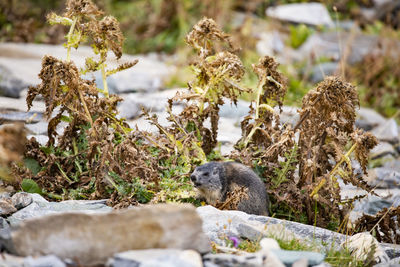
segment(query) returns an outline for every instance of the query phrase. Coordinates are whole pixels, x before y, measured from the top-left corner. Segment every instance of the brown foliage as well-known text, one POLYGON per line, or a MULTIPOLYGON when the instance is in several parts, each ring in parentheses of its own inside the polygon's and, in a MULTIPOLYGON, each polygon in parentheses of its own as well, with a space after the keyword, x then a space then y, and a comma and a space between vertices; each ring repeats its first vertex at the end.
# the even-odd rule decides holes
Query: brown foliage
POLYGON ((396 207, 385 208, 380 211, 374 216, 369 215, 365 214, 360 218, 357 221, 354 228, 359 232, 368 231, 374 231, 376 237, 379 242, 391 243, 396 244, 400 244, 400 236, 399 232, 400 218, 400 206, 396 207))

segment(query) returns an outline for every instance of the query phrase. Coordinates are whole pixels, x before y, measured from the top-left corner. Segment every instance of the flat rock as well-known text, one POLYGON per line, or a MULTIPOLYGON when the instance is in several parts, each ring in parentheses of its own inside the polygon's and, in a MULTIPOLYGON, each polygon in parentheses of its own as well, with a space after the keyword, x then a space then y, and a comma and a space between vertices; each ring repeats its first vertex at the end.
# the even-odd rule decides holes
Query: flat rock
POLYGON ((279 54, 283 52, 285 48, 285 45, 281 37, 279 32, 275 30, 276 31, 268 32, 263 32, 259 34, 258 38, 259 40, 256 45, 256 49, 258 54, 262 56, 279 54))
POLYGON ((398 127, 396 121, 393 119, 389 119, 384 123, 375 128, 371 131, 376 137, 377 139, 381 141, 385 141, 390 143, 395 144, 399 141, 399 136, 398 127))
POLYGON ((15 208, 19 210, 26 207, 32 203, 33 199, 31 195, 31 194, 23 192, 19 192, 15 194, 11 197, 11 199, 12 203, 15 208))
POLYGON ((121 211, 117 211, 101 214, 67 213, 55 214, 29 220, 12 229, 10 238, 16 255, 27 256, 39 256, 53 254, 62 259, 78 259, 82 265, 103 264, 116 253, 131 250, 157 248, 194 249, 200 253, 210 252, 210 243, 201 229, 202 222, 192 205, 183 205, 161 204, 159 205, 139 207, 121 211))
POLYGON ((29 112, 11 111, 0 112, 0 121, 9 122, 25 122, 36 123, 43 119, 43 117, 42 113, 34 112, 29 112))
POLYGON ((315 26, 322 25, 333 27, 334 24, 330 16, 328 11, 324 5, 320 3, 300 3, 298 4, 291 4, 281 5, 274 7, 269 7, 266 11, 267 16, 284 21, 292 22, 301 24, 301 23, 315 26))
MULTIPOLYGON (((300 223, 282 220, 265 216, 250 215, 240 211, 219 210, 211 206, 203 206, 196 209, 203 221, 203 230, 210 240, 216 242, 217 244, 224 245, 224 237, 229 236, 235 236, 239 237, 243 234, 238 229, 239 224, 247 224, 260 232, 259 236, 260 240, 264 234, 261 230, 266 225, 268 226, 278 224, 282 225, 287 229, 294 233, 297 237, 306 242, 311 242, 314 244, 324 244, 324 247, 337 246, 345 241, 348 237, 345 235, 325 229, 309 225, 305 225, 300 223)), ((400 257, 400 246, 391 244, 381 243, 380 244, 390 258, 400 257)))
MULTIPOLYGON (((26 112, 28 109, 25 98, 23 97, 16 99, 13 98, 0 96, 0 106, 2 109, 13 110, 24 112, 26 112)), ((34 102, 33 100, 33 106, 31 107, 31 111, 40 114, 44 112, 45 110, 45 106, 44 102, 35 100, 34 102)))
POLYGON ((46 255, 48 256, 39 257, 33 258, 35 257, 29 257, 25 258, 24 263, 24 267, 66 267, 67 265, 55 255, 46 255))
POLYGON ((339 68, 339 63, 335 62, 325 62, 316 65, 312 67, 311 72, 309 78, 311 82, 316 83, 323 81, 327 76, 332 76, 336 74, 339 68))
MULTIPOLYGON (((108 81, 111 89, 118 93, 137 91, 152 91, 157 90, 163 87, 163 80, 175 72, 175 68, 168 66, 163 62, 163 58, 155 54, 133 56, 125 54, 117 61, 110 51, 108 56, 107 65, 109 69, 115 68, 120 64, 133 61, 137 59, 139 60, 138 64, 132 68, 108 77, 108 81)), ((7 66, 13 76, 21 80, 24 84, 33 85, 40 83, 38 76, 41 68, 41 58, 45 55, 51 55, 63 60, 66 60, 66 49, 60 45, 9 43, 0 43, 0 65, 7 66)), ((71 59, 78 67, 83 67, 85 63, 85 57, 91 57, 96 58, 90 47, 83 46, 76 50, 71 50, 71 59)), ((102 82, 97 85, 102 89, 102 82)), ((96 74, 91 75, 95 78, 96 74)))
MULTIPOLYGON (((220 253, 221 254, 208 254, 203 257, 203 260, 205 264, 205 266, 213 266, 208 264, 211 264, 209 263, 215 264, 215 266, 237 267, 241 266, 246 267, 260 267, 264 266, 262 256, 257 254, 253 254, 245 256, 241 255, 224 254, 220 253)), ((268 260, 267 258, 266 261, 268 260)))
POLYGON ((380 167, 368 170, 368 176, 365 178, 369 185, 370 185, 377 188, 398 188, 400 184, 400 172, 395 171, 384 167, 380 167))
POLYGON ((7 218, 8 222, 13 226, 17 225, 23 221, 29 219, 41 217, 45 215, 75 211, 80 211, 89 214, 110 212, 112 208, 105 205, 106 200, 97 200, 93 201, 79 200, 71 200, 59 202, 49 202, 37 194, 31 194, 33 201, 30 205, 16 212, 11 216, 7 218))
POLYGON ((202 259, 199 253, 193 250, 164 249, 149 249, 147 250, 133 250, 120 253, 114 255, 112 262, 113 267, 141 266, 154 267, 160 266, 161 267, 203 267, 202 259))
POLYGON ((396 152, 394 148, 390 143, 384 142, 379 142, 378 145, 373 148, 370 152, 370 156, 373 160, 374 159, 380 158, 387 155, 391 155, 395 156, 396 154, 396 152))
POLYGON ((311 58, 317 58, 324 57, 338 62, 341 58, 341 53, 339 39, 340 37, 341 41, 342 47, 348 47, 348 53, 347 62, 351 64, 361 62, 364 56, 374 51, 378 46, 378 36, 366 35, 355 33, 341 32, 339 35, 335 32, 326 32, 322 33, 317 33, 310 36, 298 50, 299 60, 307 60, 311 58))
POLYGON ((366 130, 370 130, 386 122, 386 119, 381 115, 374 110, 369 108, 361 107, 360 108, 357 112, 357 114, 356 125, 366 130))
POLYGON ((20 96, 20 92, 26 88, 29 86, 26 84, 20 79, 14 76, 12 72, 6 66, 2 65, 0 65, 0 95, 8 97, 17 98, 21 97, 20 96))
MULTIPOLYGON (((17 257, 17 256, 5 253, 1 253, 0 260, 0 267, 26 267, 24 264, 25 258, 21 257, 17 257)), ((43 266, 46 267, 48 266, 43 266)))

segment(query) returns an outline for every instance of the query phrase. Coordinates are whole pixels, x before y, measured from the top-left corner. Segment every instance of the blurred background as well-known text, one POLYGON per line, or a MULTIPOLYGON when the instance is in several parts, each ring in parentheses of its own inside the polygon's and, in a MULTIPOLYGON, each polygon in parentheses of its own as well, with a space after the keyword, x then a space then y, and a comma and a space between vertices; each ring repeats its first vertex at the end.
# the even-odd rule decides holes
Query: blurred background
MULTIPOLYGON (((94 2, 108 14, 115 16, 121 24, 125 39, 124 52, 130 54, 162 53, 168 56, 170 63, 178 66, 177 72, 165 81, 165 88, 183 87, 190 78, 190 71, 186 69, 192 53, 184 43, 184 38, 194 24, 204 16, 213 18, 227 33, 231 34, 240 50, 239 54, 249 72, 244 79, 244 85, 253 87, 257 81, 255 75, 251 71, 251 64, 257 62, 259 57, 266 54, 275 56, 289 80, 289 92, 285 103, 289 105, 301 105, 301 96, 327 75, 340 74, 358 86, 363 105, 372 107, 387 117, 399 117, 398 110, 400 103, 400 67, 399 47, 400 1, 374 0, 306 1, 276 0, 226 0, 222 1, 208 0, 99 0, 94 2), (298 3, 302 5, 290 5, 298 3)), ((49 25, 44 17, 51 11, 62 13, 66 1, 40 0, 0 0, 0 42, 59 44, 63 42, 67 27, 49 25)))

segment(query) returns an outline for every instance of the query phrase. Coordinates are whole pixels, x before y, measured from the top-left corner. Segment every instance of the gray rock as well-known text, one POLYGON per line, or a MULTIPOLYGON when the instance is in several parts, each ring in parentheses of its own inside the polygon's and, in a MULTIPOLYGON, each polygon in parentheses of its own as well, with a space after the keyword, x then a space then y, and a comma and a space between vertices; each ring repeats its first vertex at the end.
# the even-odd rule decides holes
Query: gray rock
POLYGON ((82 265, 104 264, 108 258, 119 252, 150 248, 162 248, 193 249, 201 253, 206 253, 210 251, 210 243, 200 228, 202 223, 193 206, 187 205, 160 204, 151 206, 137 207, 131 209, 100 214, 68 213, 55 214, 29 220, 12 229, 11 236, 15 254, 23 256, 37 256, 53 254, 62 259, 78 259, 82 265))
MULTIPOLYGON (((110 51, 108 56, 107 67, 111 69, 115 68, 120 64, 138 59, 139 63, 132 68, 118 73, 109 77, 110 87, 118 93, 136 91, 153 91, 162 87, 164 79, 175 72, 175 68, 168 66, 162 62, 165 60, 161 56, 154 54, 133 56, 124 54, 118 62, 110 51)), ((63 60, 66 60, 66 49, 58 45, 7 43, 0 43, 0 65, 7 66, 13 76, 21 80, 24 84, 33 85, 40 83, 38 76, 41 68, 41 58, 45 55, 51 55, 63 60)), ((96 59, 98 56, 94 55, 90 47, 84 46, 80 46, 78 50, 71 51, 71 59, 78 67, 83 67, 85 63, 85 57, 92 57, 96 59)), ((99 87, 102 87, 102 83, 98 83, 99 87)))
MULTIPOLYGON (((203 261, 207 267, 209 263, 213 263, 217 266, 224 267, 262 267, 263 265, 263 258, 258 254, 252 254, 247 256, 243 256, 228 254, 208 254, 204 256, 203 257, 203 261)), ((267 258, 266 261, 268 260, 267 258)))
MULTIPOLYGON (((40 134, 42 135, 27 135, 27 139, 35 138, 38 143, 43 146, 47 143, 49 139, 47 135, 46 135, 40 134)), ((57 139, 56 142, 57 144, 57 139)))
POLYGON ((400 267, 400 257, 392 259, 389 261, 384 263, 380 263, 373 266, 374 267, 400 267))
POLYGON ((274 249, 270 251, 275 254, 286 266, 290 266, 296 262, 302 259, 306 259, 308 263, 308 265, 314 266, 315 265, 321 264, 325 258, 323 254, 315 252, 303 251, 296 251, 280 250, 274 249))
POLYGON ((9 228, 9 225, 5 218, 0 217, 0 230, 9 228))
POLYGON ((24 267, 66 267, 66 264, 56 256, 54 255, 46 255, 48 256, 38 257, 39 258, 27 257, 24 261, 24 267))
POLYGON ((392 195, 379 197, 379 196, 372 195, 368 195, 368 196, 362 199, 355 201, 353 211, 358 212, 360 212, 371 215, 375 215, 376 214, 384 208, 388 208, 393 205, 394 207, 399 206, 400 206, 400 195, 392 195))
POLYGON ((280 5, 275 7, 271 7, 266 10, 267 16, 277 19, 301 24, 301 23, 318 26, 321 25, 332 27, 335 26, 330 16, 328 11, 324 5, 319 3, 300 3, 298 4, 292 4, 280 5))
POLYGON ((279 107, 276 107, 274 108, 275 112, 279 113, 280 117, 280 123, 283 124, 289 124, 293 126, 299 121, 300 117, 298 111, 297 113, 298 107, 284 106, 282 108, 282 113, 279 109, 279 107))
POLYGON ((27 267, 25 266, 24 266, 24 262, 25 258, 21 257, 19 257, 5 253, 1 253, 0 262, 0 267, 27 267))
POLYGON ((170 89, 172 90, 167 90, 159 92, 153 93, 133 93, 125 95, 121 95, 124 100, 118 107, 119 113, 120 111, 120 116, 125 118, 128 120, 137 118, 142 112, 141 109, 142 107, 152 112, 158 112, 165 111, 168 103, 168 99, 174 97, 176 93, 179 89, 170 89))
POLYGON ((398 127, 396 122, 394 119, 390 119, 386 121, 386 122, 375 128, 371 131, 376 137, 377 139, 381 141, 385 141, 390 143, 395 144, 399 141, 399 136, 398 127))
POLYGON ((12 201, 8 201, 4 199, 1 199, 0 202, 0 216, 6 216, 11 214, 17 211, 17 210, 10 202, 12 201))
POLYGON ((165 249, 150 249, 146 250, 135 250, 119 253, 115 255, 112 261, 112 267, 125 267, 144 266, 151 267, 149 266, 158 267, 156 266, 165 267, 187 267, 202 267, 202 260, 200 255, 198 252, 191 250, 165 249))
POLYGON ((273 31, 271 32, 262 32, 258 37, 259 40, 256 45, 256 49, 258 54, 262 56, 267 55, 273 55, 282 53, 284 51, 285 47, 279 32, 277 31, 273 31))
POLYGON ((370 130, 386 122, 386 119, 381 115, 374 110, 373 109, 361 107, 357 112, 357 117, 356 124, 357 126, 366 130, 370 130))
POLYGON ((28 130, 29 133, 36 135, 47 135, 48 127, 48 122, 44 121, 40 121, 40 122, 32 124, 26 124, 25 126, 28 130))
POLYGON ((105 200, 88 201, 82 200, 71 200, 59 202, 49 202, 37 194, 31 194, 33 199, 33 203, 26 207, 16 212, 11 216, 7 218, 8 222, 13 226, 19 225, 22 221, 29 219, 41 217, 45 215, 68 212, 75 211, 80 211, 89 214, 110 212, 112 208, 105 205, 105 200))
POLYGON ((387 169, 389 169, 400 173, 400 159, 396 159, 398 160, 389 161, 384 163, 383 167, 387 169))
MULTIPOLYGON (((341 51, 337 32, 326 32, 314 34, 307 38, 306 42, 297 50, 300 60, 307 60, 311 58, 318 58, 323 57, 338 61, 341 59, 341 54, 345 51, 341 51)), ((368 54, 378 47, 378 37, 370 35, 356 34, 345 32, 339 34, 342 44, 348 45, 348 53, 347 62, 351 64, 359 62, 368 54)))
POLYGON ((386 142, 379 142, 378 145, 373 148, 370 152, 370 156, 373 160, 374 159, 380 158, 387 155, 391 155, 395 156, 396 154, 394 147, 390 144, 386 142))
POLYGON ((18 210, 26 207, 31 204, 33 200, 31 194, 23 192, 19 192, 15 194, 14 194, 11 199, 12 203, 17 210, 18 208, 18 210))
POLYGON ((379 242, 368 232, 363 232, 354 235, 350 237, 341 245, 344 249, 348 249, 353 257, 359 260, 364 261, 369 257, 371 252, 373 252, 372 259, 368 258, 368 260, 372 260, 376 263, 383 262, 387 262, 390 260, 384 249, 381 247, 379 242), (371 251, 373 247, 375 247, 375 251, 371 251))
MULTIPOLYGON (((0 96, 0 105, 3 109, 20 111, 26 113, 27 109, 27 106, 25 98, 23 97, 16 99, 13 98, 0 96)), ((31 109, 32 112, 40 113, 40 114, 45 111, 45 106, 44 102, 35 100, 31 109)))
POLYGON ((235 119, 240 122, 241 119, 248 115, 248 113, 250 110, 249 105, 250 107, 250 102, 245 101, 241 100, 238 100, 236 105, 233 103, 228 102, 230 101, 225 101, 225 104, 220 107, 219 115, 222 117, 226 118, 235 119))
MULTIPOLYGON (((342 234, 325 229, 295 222, 287 221, 269 217, 263 216, 250 215, 239 211, 221 211, 211 206, 205 206, 197 208, 197 212, 203 220, 203 230, 210 240, 222 245, 224 245, 224 241, 223 237, 229 234, 237 236, 242 236, 238 229, 239 224, 247 224, 260 231, 260 240, 263 234, 262 231, 266 225, 268 226, 278 224, 282 225, 287 229, 294 233, 300 240, 304 240, 306 242, 311 242, 317 245, 323 243, 325 248, 330 248, 332 246, 337 247, 346 240, 347 236, 342 234)), ((380 244, 390 258, 400 257, 400 246, 391 244, 382 243, 380 244)))
POLYGON ((368 184, 374 187, 379 188, 398 188, 400 184, 400 172, 394 171, 390 169, 388 169, 384 167, 377 167, 379 168, 375 168, 368 171, 368 175, 366 178, 368 184))
POLYGON ((13 75, 13 74, 8 68, 3 65, 0 65, 0 95, 1 95, 14 98, 18 98, 20 97, 20 93, 23 89, 27 88, 27 84, 26 84, 21 80, 13 75))
POLYGON ((25 122, 27 121, 35 123, 38 122, 43 119, 43 115, 42 113, 34 112, 29 112, 11 111, 6 111, 8 112, 0 113, 0 120, 7 122, 25 122))
POLYGON ((316 240, 325 243, 329 245, 333 243, 340 244, 345 239, 345 235, 335 235, 338 234, 323 228, 310 226, 295 222, 288 221, 262 216, 249 215, 239 211, 221 211, 211 206, 197 207, 197 211, 203 219, 203 230, 210 239, 220 245, 224 245, 224 240, 220 238, 222 234, 226 236, 226 229, 230 229, 228 234, 241 237, 245 233, 239 231, 244 228, 239 228, 239 224, 247 224, 260 231, 260 238, 264 235, 262 231, 265 225, 281 224, 286 226, 284 227, 294 233, 297 237, 301 239, 316 240))
POLYGON ((339 63, 335 62, 325 62, 316 65, 312 67, 311 71, 310 78, 309 78, 311 82, 316 83, 323 81, 326 76, 331 76, 336 74, 338 69, 339 69, 339 63))

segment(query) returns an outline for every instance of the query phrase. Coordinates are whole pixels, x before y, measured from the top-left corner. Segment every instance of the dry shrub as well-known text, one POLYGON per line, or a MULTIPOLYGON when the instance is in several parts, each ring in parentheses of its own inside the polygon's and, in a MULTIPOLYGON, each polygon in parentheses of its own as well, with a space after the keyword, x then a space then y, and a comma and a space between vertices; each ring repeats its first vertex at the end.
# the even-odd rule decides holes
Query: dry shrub
POLYGON ((356 222, 354 228, 359 232, 369 231, 374 233, 378 241, 387 243, 400 244, 400 236, 399 232, 400 220, 400 206, 396 207, 392 207, 383 209, 373 216, 365 214, 360 218, 356 222))

